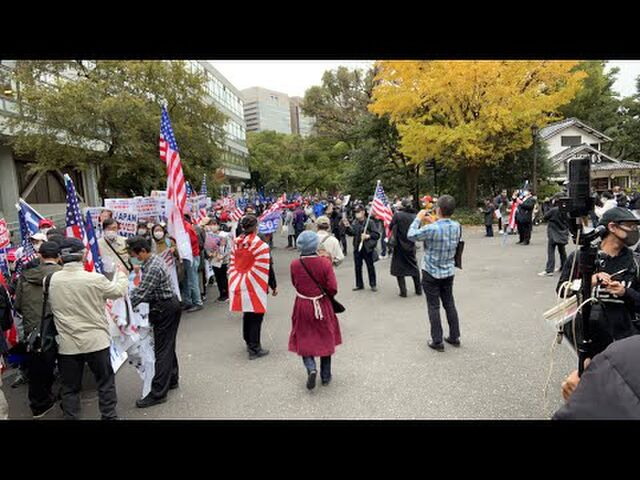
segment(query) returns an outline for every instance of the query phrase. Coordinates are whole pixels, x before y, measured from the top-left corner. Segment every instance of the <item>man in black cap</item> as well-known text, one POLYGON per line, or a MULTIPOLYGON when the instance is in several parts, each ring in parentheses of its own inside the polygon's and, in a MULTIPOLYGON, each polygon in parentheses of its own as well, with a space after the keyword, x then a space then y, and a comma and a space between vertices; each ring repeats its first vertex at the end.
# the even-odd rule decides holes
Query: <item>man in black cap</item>
MULTIPOLYGON (((634 325, 636 311, 640 311, 640 268, 631 248, 636 244, 640 238, 638 227, 640 220, 626 208, 614 207, 603 213, 598 225, 606 227, 597 253, 596 272, 592 277, 592 295, 598 299, 598 303, 593 303, 589 320, 592 344, 592 356, 602 352, 611 342, 634 335, 637 331, 634 325)), ((566 281, 579 278, 579 259, 577 259, 572 278, 570 278, 575 252, 569 255, 563 266, 557 289, 566 281)))
MULTIPOLYGON (((24 337, 28 339, 33 338, 41 329, 43 306, 43 281, 48 275, 61 270, 59 255, 60 248, 57 243, 48 241, 43 243, 38 251, 39 261, 38 265, 25 269, 17 284, 15 306, 17 311, 22 315, 24 332, 24 337)), ((54 378, 55 352, 48 352, 30 351, 27 363, 27 370, 29 377, 29 402, 34 418, 39 418, 45 415, 55 405, 52 389, 54 378)))
POLYGON ((80 393, 85 362, 87 363, 95 378, 98 387, 99 407, 102 419, 117 419, 116 406, 117 401, 114 371, 111 364, 110 352, 111 338, 108 320, 105 313, 105 300, 120 298, 128 291, 128 271, 120 266, 112 282, 103 275, 95 272, 88 272, 84 268, 87 252, 82 241, 75 238, 66 238, 61 247, 60 252, 64 266, 62 270, 53 274, 50 281, 49 301, 57 331, 58 359, 62 386, 61 390, 62 408, 66 419, 77 419, 80 411, 80 393))
POLYGON ((346 234, 354 237, 353 248, 354 246, 354 254, 356 285, 354 291, 364 289, 363 274, 363 262, 366 263, 369 282, 372 291, 377 291, 376 279, 375 262, 374 256, 377 256, 376 245, 380 237, 374 222, 366 223, 366 212, 363 206, 358 205, 354 210, 356 219, 350 225, 347 219, 343 219, 343 223, 345 227, 346 234))
POLYGON ((142 263, 142 279, 138 287, 134 289, 129 298, 134 308, 143 302, 149 303, 149 323, 153 326, 155 361, 155 371, 150 393, 135 403, 138 408, 144 408, 166 402, 168 390, 178 388, 179 382, 179 372, 176 351, 176 338, 181 316, 180 302, 174 292, 165 262, 158 256, 151 253, 151 246, 148 240, 143 237, 137 236, 127 239, 127 247, 131 258, 136 259, 142 263))

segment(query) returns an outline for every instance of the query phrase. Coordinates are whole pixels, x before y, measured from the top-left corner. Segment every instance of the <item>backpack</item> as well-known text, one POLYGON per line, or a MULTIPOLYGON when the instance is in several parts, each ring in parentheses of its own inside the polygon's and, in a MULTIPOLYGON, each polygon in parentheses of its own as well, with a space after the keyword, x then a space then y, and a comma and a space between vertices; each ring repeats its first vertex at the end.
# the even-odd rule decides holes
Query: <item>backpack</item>
POLYGON ((8 331, 12 328, 13 324, 12 306, 10 298, 8 293, 4 287, 0 284, 0 332, 8 331))

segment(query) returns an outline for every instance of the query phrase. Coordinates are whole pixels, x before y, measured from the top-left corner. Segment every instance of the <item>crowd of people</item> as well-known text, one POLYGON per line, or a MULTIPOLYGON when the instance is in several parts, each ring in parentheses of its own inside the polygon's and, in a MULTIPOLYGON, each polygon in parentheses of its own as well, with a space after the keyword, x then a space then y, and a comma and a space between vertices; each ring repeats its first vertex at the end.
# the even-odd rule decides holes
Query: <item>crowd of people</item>
MULTIPOLYGON (((117 223, 108 212, 100 218, 102 235, 97 242, 105 273, 84 271, 88 252, 81 240, 69 238, 48 219, 41 220, 39 231, 30 237, 38 258, 22 265, 19 253, 11 261, 12 275, 0 291, 0 320, 5 331, 12 321, 11 304, 22 320, 18 343, 25 348, 13 388, 28 383, 27 396, 34 418, 41 418, 59 402, 66 419, 79 418, 83 365, 88 364, 98 387, 100 413, 103 419, 117 419, 115 374, 111 364, 109 324, 104 312, 106 300, 128 296, 133 309, 144 303, 149 305, 149 323, 153 328, 155 371, 149 393, 135 403, 141 409, 168 401, 168 391, 178 388, 180 380, 176 340, 182 314, 201 310, 214 283, 217 288, 217 303, 228 303, 230 311, 242 313, 242 333, 250 361, 270 354, 261 344, 261 326, 267 311, 267 296, 279 294, 271 250, 274 232, 260 232, 260 217, 273 206, 268 202, 247 205, 240 221, 233 221, 227 210, 217 205, 195 218, 186 212, 183 226, 190 239, 191 259, 182 259, 165 223, 140 223, 134 237, 119 236, 117 223), (50 316, 58 339, 56 348, 43 348, 46 333, 43 327, 50 316), (132 272, 142 274, 132 290, 129 279, 132 272), (61 386, 57 394, 52 391, 57 376, 61 386)), ((290 263, 290 276, 295 295, 288 349, 300 356, 307 373, 306 388, 315 389, 318 372, 316 358, 320 359, 320 377, 323 387, 332 382, 331 358, 342 339, 338 314, 345 309, 337 300, 338 286, 335 273, 349 253, 347 236, 352 238, 355 291, 365 290, 363 270, 366 264, 368 285, 372 293, 378 290, 377 260, 390 256, 390 274, 397 279, 399 297, 407 298, 406 277, 411 277, 416 295, 425 295, 431 338, 427 346, 444 353, 445 343, 458 348, 461 344, 460 322, 453 294, 453 285, 463 246, 461 224, 451 219, 456 207, 454 198, 444 194, 436 200, 424 197, 419 213, 412 198, 396 198, 389 204, 394 215, 387 224, 371 215, 372 204, 343 197, 323 198, 301 198, 280 204, 282 233, 287 236, 287 249, 296 249, 300 256, 290 263), (443 304, 448 324, 448 336, 443 331, 439 304, 443 304), (417 256, 419 247, 425 251, 419 263, 417 256)), ((640 268, 637 258, 638 228, 637 191, 630 199, 618 189, 597 199, 591 226, 606 227, 599 249, 599 267, 593 279, 600 300, 592 309, 594 361, 589 368, 592 372, 613 343, 640 332, 636 318, 640 310, 640 268)), ((527 189, 508 195, 506 190, 484 204, 486 236, 493 236, 492 225, 497 218, 501 235, 518 232, 521 245, 529 245, 536 199, 527 189)), ((544 204, 542 216, 547 223, 549 258, 543 275, 553 275, 556 248, 560 255, 560 285, 577 277, 577 271, 571 268, 574 254, 566 256, 565 247, 569 239, 568 217, 558 208, 559 194, 544 204)), ((574 372, 562 386, 566 398, 571 397, 579 381, 574 372)), ((620 363, 633 356, 621 356, 620 363)))

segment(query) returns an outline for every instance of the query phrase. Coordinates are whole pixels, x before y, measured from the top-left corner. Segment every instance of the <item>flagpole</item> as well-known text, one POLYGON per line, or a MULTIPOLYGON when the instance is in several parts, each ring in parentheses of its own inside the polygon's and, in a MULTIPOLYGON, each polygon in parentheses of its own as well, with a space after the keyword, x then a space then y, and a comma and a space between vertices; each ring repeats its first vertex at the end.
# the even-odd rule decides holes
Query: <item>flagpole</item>
POLYGON ((35 213, 42 218, 47 218, 38 212, 29 204, 23 199, 19 197, 19 204, 15 204, 16 208, 19 210, 20 210, 20 206, 19 205, 20 203, 24 203, 26 205, 35 213))
MULTIPOLYGON (((371 216, 373 208, 371 206, 369 213, 363 232, 363 235, 366 234, 367 229, 371 216)), ((364 240, 361 234, 361 241, 358 249, 358 253, 361 250, 364 242, 364 240)), ((379 180, 378 179, 376 186, 376 188, 374 192, 374 201, 375 199, 375 195, 379 186, 381 181, 379 180)))

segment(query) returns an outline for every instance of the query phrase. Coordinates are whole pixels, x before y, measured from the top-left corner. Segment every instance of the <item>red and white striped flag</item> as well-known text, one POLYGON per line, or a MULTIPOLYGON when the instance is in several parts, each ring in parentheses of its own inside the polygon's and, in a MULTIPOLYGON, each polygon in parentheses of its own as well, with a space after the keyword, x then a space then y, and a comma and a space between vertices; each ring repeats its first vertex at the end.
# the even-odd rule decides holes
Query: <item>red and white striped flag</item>
POLYGON ((230 211, 230 218, 232 222, 238 222, 244 215, 244 211, 238 207, 236 206, 231 210, 230 211))
POLYGON ((390 207, 380 181, 378 181, 372 204, 372 215, 381 220, 382 220, 385 228, 387 238, 390 236, 391 232, 389 228, 393 215, 393 213, 390 207))
POLYGON ((228 274, 228 282, 230 298, 230 311, 239 312, 249 312, 262 313, 266 312, 270 257, 270 251, 268 245, 255 234, 242 235, 235 241, 231 256, 228 274))
POLYGON ((161 119, 159 149, 160 147, 160 158, 167 166, 167 229, 169 234, 175 238, 180 257, 185 260, 192 261, 193 257, 190 240, 183 223, 183 214, 186 202, 186 187, 178 148, 166 107, 163 107, 161 119))
POLYGON ((284 208, 284 204, 286 203, 286 193, 283 193, 276 201, 276 202, 269 207, 259 218, 260 221, 268 217, 275 212, 280 209, 284 208))
POLYGON ((66 190, 66 237, 74 237, 81 240, 87 250, 86 260, 84 266, 85 270, 90 272, 94 271, 94 263, 92 251, 87 235, 83 219, 81 214, 74 184, 69 175, 65 173, 64 178, 66 190))

